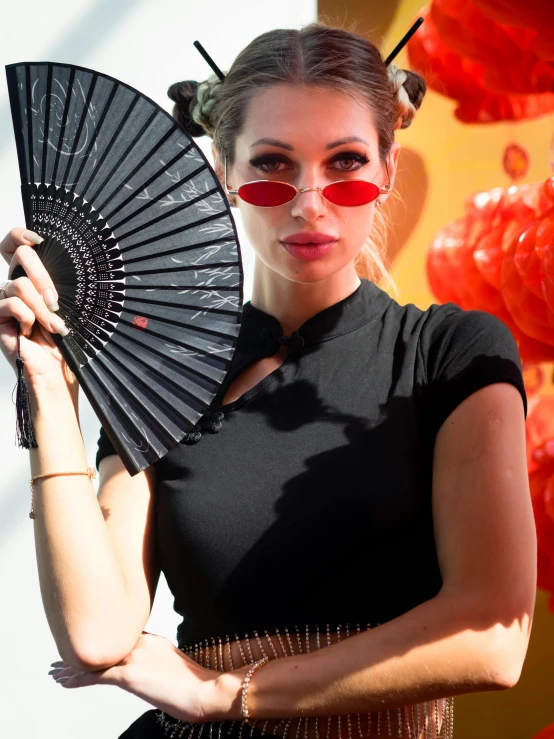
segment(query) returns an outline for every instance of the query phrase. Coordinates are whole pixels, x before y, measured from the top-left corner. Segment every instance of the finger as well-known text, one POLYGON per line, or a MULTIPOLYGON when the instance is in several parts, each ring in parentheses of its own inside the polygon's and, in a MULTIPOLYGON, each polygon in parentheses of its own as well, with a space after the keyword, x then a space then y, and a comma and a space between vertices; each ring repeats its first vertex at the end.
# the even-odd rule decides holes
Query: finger
MULTIPOLYGON (((29 306, 18 297, 8 297, 0 301, 0 332, 5 333, 5 327, 1 324, 5 324, 10 319, 14 319, 19 322, 21 334, 27 338, 30 338, 35 320, 35 315, 29 306)), ((10 352, 16 353, 17 336, 16 332, 12 331, 11 343, 14 344, 7 347, 10 352)), ((6 337, 3 335, 4 343, 6 343, 6 337)))
POLYGON ((1 316, 6 317, 11 314, 21 323, 20 316, 23 320, 22 333, 28 337, 30 328, 36 320, 52 333, 58 333, 63 336, 67 335, 69 331, 60 317, 49 311, 34 285, 28 277, 21 277, 9 283, 4 290, 8 297, 4 300, 0 300, 1 316), (34 315, 32 321, 28 313, 19 303, 24 303, 34 315), (13 302, 12 298, 19 298, 19 302, 13 302), (8 308, 4 307, 7 302, 8 308), (13 309, 16 312, 14 316, 13 309))
POLYGON ((24 268, 27 276, 31 281, 47 306, 51 311, 55 311, 59 309, 57 301, 58 296, 53 282, 47 270, 38 255, 32 247, 25 245, 20 245, 14 254, 11 261, 8 274, 8 279, 10 279, 14 269, 19 264, 24 268))
POLYGON ((34 232, 26 228, 16 227, 11 230, 2 240, 0 243, 0 251, 6 262, 10 263, 13 255, 18 246, 23 244, 30 245, 37 245, 43 242, 42 237, 34 232))

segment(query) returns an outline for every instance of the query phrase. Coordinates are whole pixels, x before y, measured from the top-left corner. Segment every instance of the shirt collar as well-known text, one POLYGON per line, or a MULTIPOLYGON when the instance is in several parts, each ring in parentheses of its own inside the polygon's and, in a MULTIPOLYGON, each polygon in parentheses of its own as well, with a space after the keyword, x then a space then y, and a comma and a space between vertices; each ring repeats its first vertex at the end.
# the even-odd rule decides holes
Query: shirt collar
POLYGON ((360 285, 347 297, 324 309, 308 319, 289 337, 284 337, 281 325, 277 318, 252 305, 250 301, 244 303, 238 345, 265 356, 275 353, 282 344, 289 345, 289 349, 299 354, 304 347, 330 340, 354 330, 362 326, 383 310, 390 297, 372 281, 362 278, 360 285))

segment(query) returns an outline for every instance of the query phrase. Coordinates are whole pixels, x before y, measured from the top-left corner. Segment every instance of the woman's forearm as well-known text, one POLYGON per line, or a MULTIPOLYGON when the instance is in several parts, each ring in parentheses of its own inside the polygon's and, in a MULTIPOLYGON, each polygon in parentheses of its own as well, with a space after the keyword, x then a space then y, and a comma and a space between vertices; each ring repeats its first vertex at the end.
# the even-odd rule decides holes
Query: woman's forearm
MULTIPOLYGON (((106 525, 91 480, 85 475, 55 476, 34 482, 34 523, 35 545, 41 594, 47 619, 61 657, 69 664, 86 667, 110 650, 111 644, 121 644, 126 618, 126 594, 123 574, 110 542, 106 525)), ((63 382, 31 388, 32 417, 38 448, 30 450, 31 476, 53 472, 87 470, 88 464, 77 413, 77 397, 63 382)))
MULTIPOLYGON (((248 692, 248 705, 251 716, 256 719, 365 713, 466 693, 507 688, 517 682, 527 647, 530 629, 530 617, 507 619, 505 623, 489 617, 476 618, 480 608, 477 598, 473 603, 443 593, 391 621, 316 652, 272 660, 253 675, 248 692)), ((248 666, 218 676, 207 696, 209 720, 235 720, 241 717, 240 694, 241 682, 248 670, 248 666)))

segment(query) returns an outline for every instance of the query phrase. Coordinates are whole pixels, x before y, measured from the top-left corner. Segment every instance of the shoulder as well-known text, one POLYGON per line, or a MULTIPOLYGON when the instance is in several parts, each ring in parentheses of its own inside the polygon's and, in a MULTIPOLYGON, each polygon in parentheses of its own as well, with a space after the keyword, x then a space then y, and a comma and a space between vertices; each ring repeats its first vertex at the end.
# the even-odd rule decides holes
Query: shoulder
POLYGON ((478 310, 465 310, 452 302, 441 305, 432 305, 425 311, 419 336, 418 349, 421 370, 418 379, 425 399, 431 433, 433 437, 446 418, 467 396, 488 385, 505 382, 513 385, 520 391, 525 417, 527 413, 527 399, 523 380, 522 367, 517 344, 511 331, 500 319, 489 313, 478 310))

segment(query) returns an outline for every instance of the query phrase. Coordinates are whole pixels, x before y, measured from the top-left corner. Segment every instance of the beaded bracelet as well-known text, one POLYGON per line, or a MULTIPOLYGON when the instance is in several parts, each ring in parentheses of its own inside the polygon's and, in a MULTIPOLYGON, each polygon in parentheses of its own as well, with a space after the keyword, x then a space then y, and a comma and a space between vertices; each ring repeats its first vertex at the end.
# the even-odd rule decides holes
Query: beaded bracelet
POLYGON ((247 706, 247 696, 248 686, 253 674, 255 671, 269 662, 269 657, 266 655, 265 657, 252 664, 242 683, 242 697, 241 701, 242 705, 242 717, 245 723, 250 724, 250 719, 249 712, 247 706))
POLYGON ((87 471, 65 472, 60 472, 48 473, 40 474, 30 479, 31 503, 31 509, 29 513, 29 518, 34 519, 36 518, 34 509, 33 496, 33 485, 36 480, 53 476, 74 475, 86 474, 91 480, 96 478, 96 472, 95 468, 88 467, 87 471))

